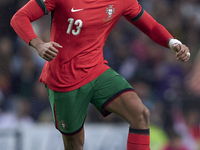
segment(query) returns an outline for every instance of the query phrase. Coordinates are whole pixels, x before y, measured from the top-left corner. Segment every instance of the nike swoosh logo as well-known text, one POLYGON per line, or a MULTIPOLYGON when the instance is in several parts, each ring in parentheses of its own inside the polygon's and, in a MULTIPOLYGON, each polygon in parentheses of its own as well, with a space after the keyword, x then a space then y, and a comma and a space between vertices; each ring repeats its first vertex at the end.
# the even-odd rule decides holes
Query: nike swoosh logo
POLYGON ((76 12, 84 10, 85 9, 74 9, 74 6, 71 10, 71 12, 76 12))

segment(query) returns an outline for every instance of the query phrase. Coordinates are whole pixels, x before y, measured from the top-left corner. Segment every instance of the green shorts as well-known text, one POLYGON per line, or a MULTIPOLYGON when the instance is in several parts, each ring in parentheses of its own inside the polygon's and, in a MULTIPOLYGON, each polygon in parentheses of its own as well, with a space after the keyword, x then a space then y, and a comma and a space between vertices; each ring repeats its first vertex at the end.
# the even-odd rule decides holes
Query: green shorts
POLYGON ((100 111, 103 116, 107 116, 112 112, 109 112, 105 109, 109 104, 111 102, 121 94, 127 91, 134 91, 134 90, 130 84, 120 75, 110 68, 103 73, 98 77, 92 81, 85 85, 75 90, 68 92, 58 92, 50 90, 46 85, 48 93, 50 102, 52 109, 54 120, 55 125, 58 130, 63 134, 68 135, 73 135, 79 132, 82 128, 87 114, 87 110, 89 105, 89 103, 91 103, 100 111))

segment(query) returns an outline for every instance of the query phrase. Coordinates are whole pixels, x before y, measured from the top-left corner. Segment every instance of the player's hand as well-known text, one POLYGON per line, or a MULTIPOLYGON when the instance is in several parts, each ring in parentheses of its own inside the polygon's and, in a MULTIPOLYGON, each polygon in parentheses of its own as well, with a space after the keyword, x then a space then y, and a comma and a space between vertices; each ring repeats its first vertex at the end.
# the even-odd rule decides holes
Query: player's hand
POLYGON ((35 47, 39 55, 39 56, 48 61, 50 61, 54 59, 57 55, 58 51, 56 48, 57 46, 57 48, 61 48, 63 47, 59 44, 55 42, 49 42, 47 43, 41 43, 36 46, 38 47, 35 47))
POLYGON ((57 43, 52 41, 53 42, 44 43, 40 38, 36 37, 37 38, 32 39, 29 44, 34 47, 37 51, 37 52, 39 55, 39 56, 48 61, 50 61, 54 59, 57 55, 58 51, 56 48, 62 48, 62 46, 61 45, 57 43))
POLYGON ((186 45, 182 44, 175 44, 173 45, 173 49, 176 53, 176 56, 177 60, 182 61, 180 62, 185 62, 189 60, 190 56, 190 52, 188 47, 186 45))

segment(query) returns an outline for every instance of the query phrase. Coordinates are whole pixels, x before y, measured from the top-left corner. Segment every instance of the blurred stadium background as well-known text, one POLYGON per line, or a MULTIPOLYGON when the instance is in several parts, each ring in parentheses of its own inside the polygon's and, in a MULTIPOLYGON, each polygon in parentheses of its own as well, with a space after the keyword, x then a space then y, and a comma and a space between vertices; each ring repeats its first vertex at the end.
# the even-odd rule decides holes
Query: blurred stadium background
MULTIPOLYGON (((151 146, 152 150, 172 150, 169 145, 176 146, 175 150, 200 150, 200 91, 197 91, 200 87, 198 79, 190 80, 198 68, 198 53, 200 46, 200 0, 138 0, 146 11, 150 13, 157 21, 165 26, 175 38, 179 39, 191 49, 191 58, 189 62, 185 63, 181 63, 176 60, 174 54, 168 49, 162 47, 154 43, 145 35, 122 18, 115 27, 109 36, 104 49, 105 60, 108 60, 110 66, 127 79, 134 88, 144 103, 151 110, 151 146)), ((0 0, 0 105, 0 150, 51 150, 55 149, 59 150, 63 149, 61 137, 58 131, 54 128, 52 118, 51 109, 49 105, 47 93, 43 85, 37 81, 44 63, 44 62, 33 49, 20 40, 12 29, 9 24, 11 18, 14 13, 29 0, 0 0)), ((104 119, 91 104, 88 110, 88 114, 85 127, 86 131, 86 137, 85 150, 125 150, 128 129, 128 125, 120 118, 113 114, 104 119)), ((49 41, 49 27, 50 17, 47 15, 32 24, 38 36, 45 41, 49 41)))

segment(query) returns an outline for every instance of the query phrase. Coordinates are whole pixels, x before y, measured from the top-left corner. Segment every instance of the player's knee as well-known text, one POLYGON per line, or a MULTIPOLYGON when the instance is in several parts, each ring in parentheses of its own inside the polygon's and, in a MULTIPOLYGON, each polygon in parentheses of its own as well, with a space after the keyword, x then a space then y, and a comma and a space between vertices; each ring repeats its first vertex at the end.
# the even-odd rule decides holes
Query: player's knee
POLYGON ((131 119, 130 124, 134 129, 134 127, 137 128, 147 128, 149 125, 150 112, 148 108, 144 106, 139 108, 138 108, 137 112, 134 113, 132 117, 132 121, 131 119))
POLYGON ((148 108, 146 107, 144 107, 143 113, 143 117, 146 124, 147 125, 149 125, 150 116, 150 112, 148 108))

